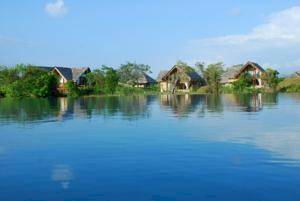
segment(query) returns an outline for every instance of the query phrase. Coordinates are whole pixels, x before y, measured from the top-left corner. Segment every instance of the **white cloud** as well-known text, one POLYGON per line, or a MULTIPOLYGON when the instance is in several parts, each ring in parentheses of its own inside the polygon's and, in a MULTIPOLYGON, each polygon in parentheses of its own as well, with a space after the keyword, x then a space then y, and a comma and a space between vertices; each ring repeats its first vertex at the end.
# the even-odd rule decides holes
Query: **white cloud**
POLYGON ((64 0, 56 0, 55 2, 51 2, 46 4, 45 8, 46 14, 47 12, 50 16, 55 17, 60 17, 65 16, 68 12, 68 10, 66 6, 65 5, 64 0))
POLYGON ((188 60, 195 60, 204 59, 209 61, 213 61, 223 57, 226 63, 239 63, 248 60, 255 60, 262 63, 268 63, 279 66, 284 66, 286 67, 296 65, 300 65, 300 7, 293 7, 288 9, 275 13, 268 17, 266 23, 256 26, 249 33, 245 34, 228 35, 217 37, 190 41, 187 51, 192 52, 192 57, 188 60))

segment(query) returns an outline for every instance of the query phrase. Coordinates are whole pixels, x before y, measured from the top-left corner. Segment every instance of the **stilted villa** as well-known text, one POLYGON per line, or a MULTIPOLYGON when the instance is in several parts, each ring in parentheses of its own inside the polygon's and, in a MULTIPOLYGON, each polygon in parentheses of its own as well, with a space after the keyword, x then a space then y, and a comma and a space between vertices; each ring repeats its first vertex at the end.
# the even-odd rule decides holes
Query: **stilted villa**
POLYGON ((241 66, 241 68, 237 68, 226 72, 222 75, 221 83, 225 85, 230 85, 234 82, 238 80, 242 74, 247 73, 249 73, 253 78, 253 84, 254 84, 256 88, 260 88, 264 87, 264 84, 262 80, 262 76, 265 72, 265 70, 259 64, 252 62, 248 61, 245 65, 241 66))
POLYGON ((158 81, 160 85, 160 91, 163 92, 170 92, 174 93, 176 91, 189 92, 191 89, 200 87, 202 83, 203 80, 199 74, 193 69, 189 67, 184 67, 176 65, 170 70, 168 71, 163 71, 159 74, 158 79, 158 81))

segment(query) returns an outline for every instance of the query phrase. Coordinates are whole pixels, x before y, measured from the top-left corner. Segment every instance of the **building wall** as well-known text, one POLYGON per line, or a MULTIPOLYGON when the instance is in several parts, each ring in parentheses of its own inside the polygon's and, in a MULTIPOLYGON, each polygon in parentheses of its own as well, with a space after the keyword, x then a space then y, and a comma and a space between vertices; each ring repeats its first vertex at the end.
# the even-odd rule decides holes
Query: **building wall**
POLYGON ((165 81, 161 81, 160 84, 160 91, 163 92, 167 92, 168 90, 168 86, 167 85, 169 84, 165 81))

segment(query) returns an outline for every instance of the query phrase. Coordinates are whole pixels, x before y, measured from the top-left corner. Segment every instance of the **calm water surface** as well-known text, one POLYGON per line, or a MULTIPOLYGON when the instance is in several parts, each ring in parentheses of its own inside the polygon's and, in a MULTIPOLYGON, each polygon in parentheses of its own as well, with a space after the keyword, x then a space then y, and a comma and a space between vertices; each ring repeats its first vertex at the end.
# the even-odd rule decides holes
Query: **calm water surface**
POLYGON ((0 201, 117 201, 194 201, 199 200, 278 201, 300 200, 300 94, 280 95, 251 95, 246 96, 224 95, 219 97, 202 95, 160 96, 131 96, 102 98, 96 97, 73 99, 62 98, 56 99, 26 99, 22 100, 0 99, 0 201))

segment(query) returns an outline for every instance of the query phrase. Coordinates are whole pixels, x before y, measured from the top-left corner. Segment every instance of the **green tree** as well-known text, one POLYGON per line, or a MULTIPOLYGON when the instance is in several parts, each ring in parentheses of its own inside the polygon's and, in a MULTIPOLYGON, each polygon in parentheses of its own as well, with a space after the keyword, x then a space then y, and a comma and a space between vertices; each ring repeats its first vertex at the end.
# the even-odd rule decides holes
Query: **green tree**
POLYGON ((176 62, 176 65, 181 67, 186 73, 193 72, 197 71, 193 68, 194 67, 189 66, 186 62, 179 60, 176 62))
POLYGON ((119 69, 118 72, 120 78, 120 82, 125 83, 130 83, 133 85, 135 85, 138 81, 141 75, 141 73, 148 73, 152 72, 150 70, 151 67, 149 65, 127 62, 126 64, 122 64, 119 69))
POLYGON ((67 81, 66 85, 65 83, 65 87, 67 90, 68 96, 73 97, 78 97, 80 95, 80 91, 76 84, 72 81, 67 81))
POLYGON ((196 62, 195 66, 195 70, 200 74, 203 76, 203 75, 205 68, 205 62, 196 62))
POLYGON ((98 94, 99 93, 102 91, 103 91, 104 85, 105 80, 103 71, 100 69, 96 69, 91 72, 87 74, 87 83, 89 87, 93 88, 93 91, 98 94))
POLYGON ((223 62, 220 62, 216 63, 210 64, 205 68, 203 63, 203 65, 198 63, 198 69, 202 71, 202 75, 204 79, 208 85, 209 89, 211 93, 219 93, 221 77, 224 71, 223 69, 224 65, 223 62))
POLYGON ((276 91, 276 89, 279 83, 280 79, 278 78, 279 72, 271 68, 267 68, 265 73, 262 76, 262 80, 266 83, 268 87, 274 91, 276 91))
POLYGON ((111 93, 111 94, 115 93, 117 86, 118 86, 119 78, 118 72, 111 67, 106 66, 102 66, 102 70, 104 77, 104 89, 106 93, 111 93))
POLYGON ((233 88, 235 92, 239 92, 240 93, 245 92, 245 90, 246 90, 253 85, 253 76, 251 74, 247 73, 243 73, 237 81, 233 82, 233 88))

